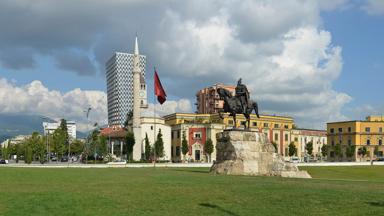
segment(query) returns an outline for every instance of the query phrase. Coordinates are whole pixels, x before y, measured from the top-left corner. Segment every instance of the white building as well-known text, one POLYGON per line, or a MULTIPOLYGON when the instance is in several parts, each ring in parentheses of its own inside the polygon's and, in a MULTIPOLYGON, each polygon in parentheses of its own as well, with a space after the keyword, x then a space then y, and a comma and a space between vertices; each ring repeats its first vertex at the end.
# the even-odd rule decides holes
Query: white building
POLYGON ((164 157, 158 159, 164 160, 168 160, 171 161, 171 128, 170 126, 165 124, 165 120, 163 118, 155 117, 157 118, 151 117, 141 117, 141 143, 142 144, 138 145, 135 144, 133 154, 133 158, 142 158, 145 153, 145 138, 147 134, 148 138, 151 147, 154 147, 155 137, 157 140, 157 136, 159 132, 159 130, 161 131, 164 147, 164 157))
MULTIPOLYGON (((107 92, 108 114, 108 122, 109 126, 116 125, 122 126, 125 122, 127 113, 131 110, 133 110, 133 101, 134 97, 133 92, 133 78, 134 60, 135 54, 124 53, 120 52, 115 52, 113 56, 106 62, 106 70, 107 92)), ((147 92, 145 82, 145 78, 146 56, 142 55, 139 55, 139 67, 141 72, 140 79, 140 90, 139 94, 141 107, 147 107, 147 92)), ((137 54, 138 52, 138 46, 137 48, 137 54)))
MULTIPOLYGON (((43 122, 44 134, 45 135, 49 134, 53 134, 56 129, 60 127, 60 122, 52 122, 54 123, 47 122, 43 122)), ((68 133, 69 138, 74 139, 76 139, 76 123, 73 121, 67 121, 67 125, 68 133)))
POLYGON ((326 144, 327 144, 327 132, 323 130, 305 129, 292 129, 291 134, 291 136, 297 148, 297 156, 301 158, 302 159, 306 156, 307 156, 306 144, 310 142, 312 142, 313 146, 313 151, 312 155, 319 158, 321 157, 321 147, 326 144))
POLYGON ((0 144, 0 147, 8 147, 9 142, 11 144, 18 144, 25 140, 26 139, 30 138, 32 136, 30 135, 18 135, 18 136, 8 139, 7 139, 0 144))

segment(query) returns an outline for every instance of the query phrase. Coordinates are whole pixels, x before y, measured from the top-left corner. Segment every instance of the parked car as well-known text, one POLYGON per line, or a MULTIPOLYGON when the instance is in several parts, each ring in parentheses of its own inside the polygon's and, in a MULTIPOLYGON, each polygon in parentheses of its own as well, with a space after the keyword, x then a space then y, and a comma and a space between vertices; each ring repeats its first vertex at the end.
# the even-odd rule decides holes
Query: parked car
POLYGON ((51 161, 57 161, 58 160, 56 156, 52 156, 54 157, 51 157, 51 161))
POLYGON ((68 157, 65 157, 65 156, 61 158, 61 162, 68 162, 68 157))
POLYGON ((377 156, 376 161, 384 161, 384 157, 378 157, 377 156))
POLYGON ((299 157, 293 156, 292 156, 290 161, 294 163, 299 163, 300 161, 299 157))
POLYGON ((8 160, 2 159, 0 160, 0 164, 8 164, 9 163, 8 160))

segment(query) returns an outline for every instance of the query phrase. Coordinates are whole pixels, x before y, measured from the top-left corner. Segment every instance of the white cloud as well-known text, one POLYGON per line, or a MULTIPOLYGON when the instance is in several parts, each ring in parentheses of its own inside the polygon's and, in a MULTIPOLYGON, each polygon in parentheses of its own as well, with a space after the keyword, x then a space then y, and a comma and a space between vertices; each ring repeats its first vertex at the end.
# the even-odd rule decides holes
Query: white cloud
POLYGON ((64 118, 68 120, 73 120, 77 122, 78 130, 83 131, 90 129, 92 125, 96 122, 100 125, 106 124, 107 110, 106 94, 101 91, 84 91, 80 89, 75 89, 63 94, 58 91, 50 90, 43 85, 40 81, 36 80, 24 86, 17 86, 13 83, 9 82, 5 79, 0 79, 0 113, 25 113, 38 114, 58 120, 59 119, 64 118), (93 109, 90 113, 89 120, 87 120, 84 112, 89 106, 93 109))
MULTIPOLYGON (((323 127, 325 121, 345 118, 341 110, 352 98, 346 94, 335 90, 331 87, 342 71, 342 48, 332 43, 332 34, 322 27, 321 11, 343 8, 349 2, 342 0, 325 1, 305 0, 279 1, 267 0, 240 0, 188 1, 165 1, 164 2, 144 1, 125 2, 121 1, 96 2, 82 1, 75 5, 62 1, 51 3, 41 1, 28 9, 28 13, 24 13, 23 7, 4 5, 4 10, 17 9, 19 16, 16 25, 2 24, 0 18, 0 26, 5 29, 0 38, 21 46, 27 41, 31 41, 27 47, 42 53, 68 51, 68 47, 75 47, 87 53, 92 51, 99 65, 103 65, 113 51, 124 51, 135 28, 139 30, 141 51, 148 56, 148 63, 160 66, 167 94, 178 98, 190 98, 177 101, 169 101, 157 109, 161 113, 167 114, 177 111, 193 112, 191 101, 199 88, 219 82, 234 84, 240 76, 258 101, 262 112, 291 115, 297 119, 299 125, 323 127), (27 23, 34 32, 31 37, 29 32, 18 32, 12 28, 27 23), (38 19, 25 20, 24 14, 32 14, 50 22, 42 22, 38 19), (78 23, 72 28, 62 28, 62 20, 78 23), (101 17, 100 10, 105 16, 101 17)), ((99 116, 106 116, 105 93, 99 92, 92 96, 90 92, 77 90, 63 94, 59 92, 40 89, 45 94, 33 96, 48 101, 37 109, 44 111, 46 106, 56 107, 58 112, 71 113, 79 119, 78 113, 91 102, 100 110, 99 116), (59 109, 67 101, 75 103, 77 108, 68 107, 59 109), (98 100, 105 102, 94 102, 98 100)), ((12 103, 20 104, 20 109, 26 103, 17 100, 12 103)), ((28 87, 15 87, 24 90, 28 87)))
POLYGON ((384 1, 382 0, 368 0, 360 7, 369 14, 372 15, 383 15, 384 13, 384 1))
MULTIPOLYGON (((64 93, 46 88, 40 81, 36 80, 24 86, 19 86, 0 77, 0 113, 25 113, 36 114, 48 117, 57 120, 62 118, 76 121, 78 130, 83 131, 87 131, 93 128, 93 124, 97 122, 100 126, 107 124, 107 97, 105 92, 99 91, 85 91, 77 88, 68 92, 64 93), (85 111, 89 107, 93 108, 87 120, 85 111)), ((168 100, 162 105, 156 103, 156 112, 158 116, 162 116, 173 113, 178 112, 188 113, 192 112, 192 108, 191 101, 187 99, 181 99, 177 101, 173 100, 168 100)), ((144 116, 153 117, 153 104, 149 104, 149 108, 144 111, 144 116)))
POLYGON ((346 119, 341 110, 352 98, 347 94, 338 92, 332 89, 332 84, 340 75, 343 63, 341 53, 341 47, 332 45, 331 33, 319 27, 317 14, 320 9, 313 1, 304 2, 304 7, 299 7, 299 2, 294 1, 290 6, 296 10, 304 10, 300 13, 292 14, 288 10, 284 10, 270 2, 255 3, 244 1, 248 4, 235 13, 230 11, 232 7, 215 14, 203 21, 190 18, 183 20, 182 15, 174 11, 168 12, 163 21, 164 28, 172 29, 171 40, 160 41, 157 47, 159 53, 167 53, 161 56, 162 64, 167 65, 176 72, 176 68, 181 68, 185 73, 184 77, 207 77, 214 82, 234 83, 240 76, 249 87, 253 95, 259 102, 262 112, 290 115, 296 118, 300 126, 309 127, 324 128, 326 121, 346 119), (233 16, 251 16, 248 9, 253 7, 255 11, 262 10, 266 14, 263 20, 267 20, 275 29, 266 29, 259 16, 254 14, 254 20, 243 17, 249 21, 237 23, 238 18, 233 16), (268 38, 257 37, 257 34, 269 34, 268 38), (300 18, 308 18, 306 13, 311 14, 310 19, 303 22, 300 18), (280 11, 282 18, 273 18, 280 11), (244 40, 245 35, 256 38, 244 40))
MULTIPOLYGON (((192 104, 190 100, 188 99, 181 99, 177 101, 173 100, 168 100, 164 103, 161 105, 157 103, 155 107, 155 115, 158 116, 163 116, 174 113, 178 112, 185 113, 191 113, 192 111, 192 104)), ((142 116, 151 117, 155 116, 154 115, 154 107, 153 103, 150 103, 148 107, 149 108, 142 111, 142 116)))
POLYGON ((364 104, 346 109, 346 111, 351 118, 355 120, 364 120, 367 116, 372 115, 379 115, 379 116, 383 115, 384 111, 384 104, 375 105, 367 104, 364 104))

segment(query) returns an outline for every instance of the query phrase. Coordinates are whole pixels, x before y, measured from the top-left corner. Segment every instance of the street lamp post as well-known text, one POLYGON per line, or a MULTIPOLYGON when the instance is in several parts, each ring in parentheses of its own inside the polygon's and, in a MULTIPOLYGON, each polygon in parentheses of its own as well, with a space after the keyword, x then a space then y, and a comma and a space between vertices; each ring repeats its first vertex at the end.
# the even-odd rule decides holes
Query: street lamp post
MULTIPOLYGON (((45 125, 43 121, 44 132, 45 135, 46 133, 46 143, 47 159, 48 164, 50 161, 49 143, 49 129, 47 129, 47 125, 46 123, 45 125)), ((49 121, 52 119, 49 118, 44 116, 40 116, 41 119, 49 121)))

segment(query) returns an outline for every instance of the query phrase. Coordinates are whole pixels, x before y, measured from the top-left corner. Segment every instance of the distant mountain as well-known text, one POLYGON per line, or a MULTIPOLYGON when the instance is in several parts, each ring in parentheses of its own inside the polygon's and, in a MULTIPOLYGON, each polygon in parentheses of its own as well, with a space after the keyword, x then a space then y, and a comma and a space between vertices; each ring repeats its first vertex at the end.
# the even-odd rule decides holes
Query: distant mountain
MULTIPOLYGON (((56 122, 52 119, 43 119, 40 115, 18 114, 0 114, 0 143, 8 138, 13 137, 19 135, 27 135, 31 134, 36 131, 42 134, 43 130, 42 122, 45 121, 52 122, 56 122)), ((77 138, 85 138, 87 133, 84 133, 77 131, 77 138)))

